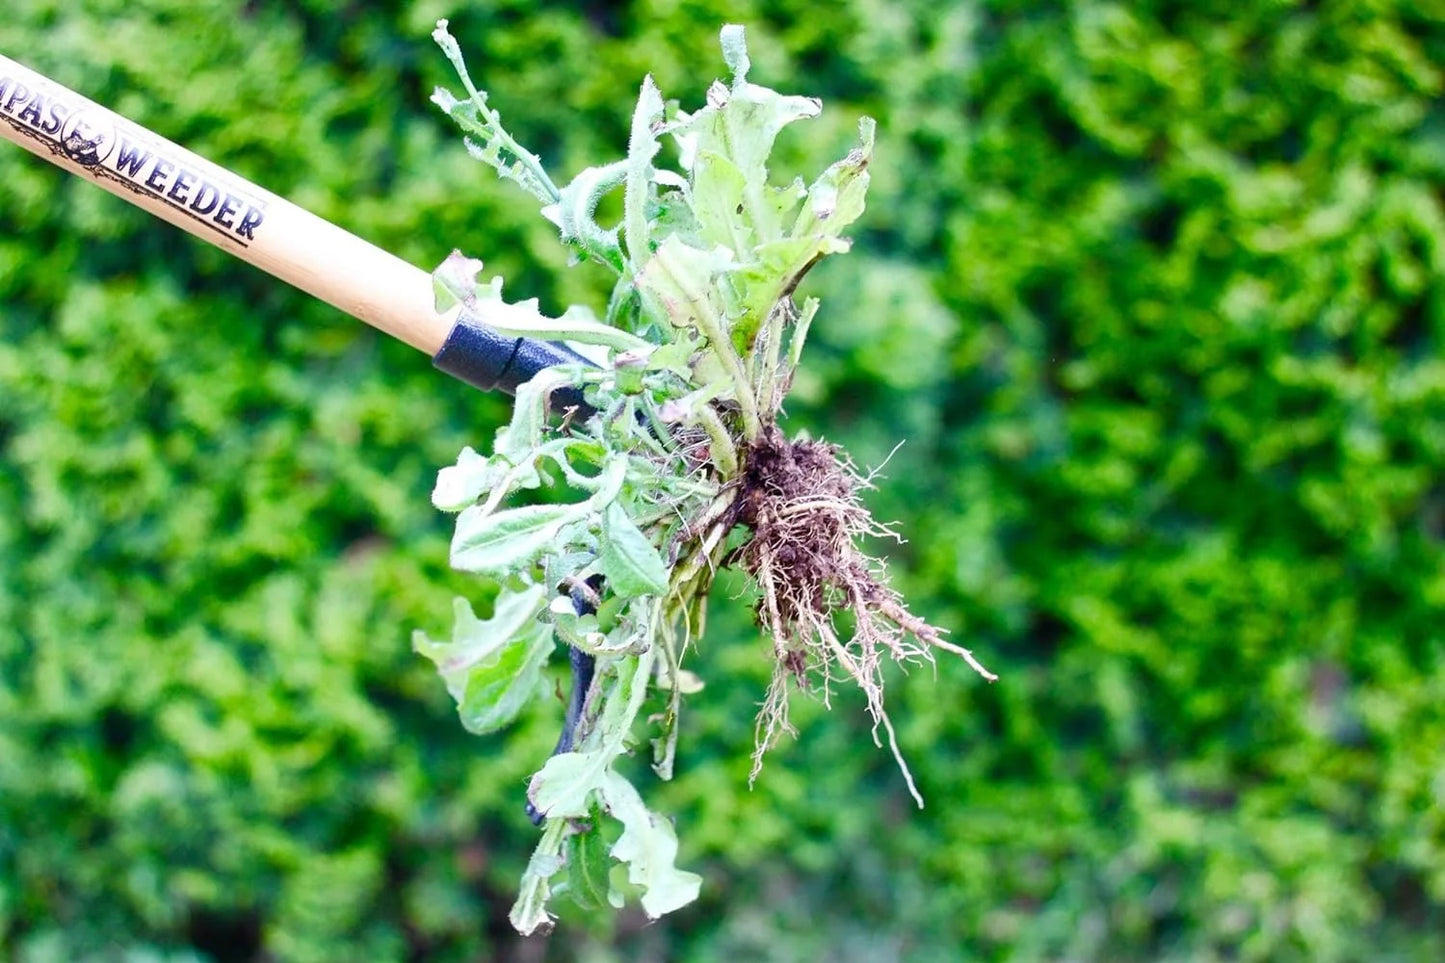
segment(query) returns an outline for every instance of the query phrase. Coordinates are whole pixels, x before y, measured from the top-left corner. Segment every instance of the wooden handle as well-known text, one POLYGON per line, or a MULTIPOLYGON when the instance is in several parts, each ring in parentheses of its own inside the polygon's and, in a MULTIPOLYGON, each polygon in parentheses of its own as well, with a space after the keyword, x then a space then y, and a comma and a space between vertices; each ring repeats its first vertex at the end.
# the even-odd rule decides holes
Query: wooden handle
POLYGON ((416 267, 82 97, 11 60, 0 55, 0 136, 266 271, 432 356, 446 340, 456 314, 437 315, 430 275, 416 267))

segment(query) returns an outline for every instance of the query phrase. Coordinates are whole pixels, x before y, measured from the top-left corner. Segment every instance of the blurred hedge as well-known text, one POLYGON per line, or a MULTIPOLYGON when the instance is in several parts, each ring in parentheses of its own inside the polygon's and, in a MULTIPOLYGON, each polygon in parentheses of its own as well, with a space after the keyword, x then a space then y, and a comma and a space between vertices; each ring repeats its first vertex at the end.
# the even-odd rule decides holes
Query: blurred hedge
POLYGON ((427 505, 432 472, 465 443, 486 442, 505 405, 440 379, 414 354, 10 148, 0 151, 0 952, 16 960, 910 959, 1445 959, 1445 128, 1445 23, 1438 5, 1406 2, 1072 3, 773 2, 383 3, 9 0, 0 49, 424 266, 460 245, 551 307, 600 296, 597 276, 574 272, 530 204, 471 163, 425 98, 446 76, 426 34, 448 14, 496 105, 563 175, 622 152, 633 89, 648 69, 669 95, 695 101, 721 66, 714 35, 724 19, 747 22, 761 78, 828 99, 825 118, 787 141, 789 165, 813 170, 845 144, 860 112, 878 116, 882 134, 872 202, 857 252, 812 282, 826 301, 792 419, 875 463, 906 436, 873 505, 911 538, 892 566, 920 610, 954 628, 1004 679, 988 688, 953 664, 899 679, 891 700, 929 808, 917 814, 849 701, 828 717, 815 710, 749 793, 744 762, 763 673, 759 639, 726 600, 695 666, 712 681, 687 716, 680 778, 654 791, 677 813, 685 862, 706 872, 703 902, 659 924, 566 917, 549 945, 520 945, 503 918, 533 833, 518 809, 524 778, 548 747, 561 709, 549 706, 500 739, 465 738, 434 675, 408 651, 411 627, 441 628, 452 592, 487 593, 445 571, 447 523, 427 505))

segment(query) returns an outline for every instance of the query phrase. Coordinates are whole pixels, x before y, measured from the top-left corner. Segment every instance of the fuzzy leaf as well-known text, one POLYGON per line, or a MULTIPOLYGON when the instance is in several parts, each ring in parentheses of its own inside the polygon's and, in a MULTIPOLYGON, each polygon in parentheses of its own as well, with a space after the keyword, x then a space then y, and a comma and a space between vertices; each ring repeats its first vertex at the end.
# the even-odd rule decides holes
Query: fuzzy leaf
POLYGON ((561 190, 557 202, 544 208, 542 214, 559 228, 563 240, 578 245, 591 257, 620 271, 624 261, 618 239, 618 229, 603 229, 595 219, 597 208, 603 197, 625 181, 628 174, 628 163, 621 161, 605 166, 586 168, 561 190))
POLYGON ((485 514, 481 505, 468 508, 459 515, 451 547, 450 565, 458 570, 500 577, 529 565, 545 550, 567 524, 584 516, 588 510, 585 502, 579 505, 534 505, 485 514))
POLYGON ((572 378, 564 369, 549 368, 541 371, 517 388, 511 422, 497 432, 493 448, 495 453, 515 464, 523 461, 540 445, 547 422, 549 395, 556 389, 571 382, 572 378))
POLYGON ((650 254, 649 236, 650 230, 645 211, 651 194, 652 162, 659 149, 655 128, 660 123, 664 108, 662 97, 649 74, 644 79, 633 116, 626 167, 626 187, 624 205, 624 225, 626 230, 628 254, 635 272, 650 254))
POLYGON ((666 592, 669 580, 667 567, 659 553, 618 502, 612 502, 603 515, 603 533, 601 559, 603 570, 613 591, 624 598, 647 594, 660 595, 666 592))
POLYGON ((432 35, 454 67, 468 94, 468 100, 459 100, 442 88, 436 88, 431 99, 467 134, 466 145, 470 154, 494 168, 501 177, 513 180, 545 204, 556 201, 558 193, 543 169, 537 156, 521 148, 501 125, 499 114, 488 106, 486 94, 476 88, 468 72, 459 46, 448 30, 448 20, 438 20, 432 35))
POLYGON ((731 89, 717 84, 709 91, 708 105, 678 125, 676 133, 684 153, 684 166, 691 169, 696 158, 707 152, 714 152, 729 159, 760 191, 766 180, 766 162, 778 133, 789 123, 815 116, 821 111, 821 101, 815 98, 783 95, 770 89, 747 82, 748 60, 741 27, 729 24, 721 31, 728 63, 734 68, 734 80, 731 89))
POLYGON ((651 343, 629 332, 600 322, 589 309, 579 306, 570 307, 560 318, 550 318, 537 311, 535 300, 517 304, 498 302, 483 307, 478 313, 480 319, 505 335, 555 340, 575 341, 623 350, 629 350, 647 347, 651 343))
POLYGON ((476 279, 484 263, 454 250, 432 274, 437 311, 443 312, 460 303, 465 312, 506 336, 575 341, 625 350, 648 346, 649 342, 627 332, 599 322, 590 310, 581 306, 572 306, 559 319, 542 315, 536 298, 510 304, 502 298, 502 278, 496 277, 484 283, 476 279))

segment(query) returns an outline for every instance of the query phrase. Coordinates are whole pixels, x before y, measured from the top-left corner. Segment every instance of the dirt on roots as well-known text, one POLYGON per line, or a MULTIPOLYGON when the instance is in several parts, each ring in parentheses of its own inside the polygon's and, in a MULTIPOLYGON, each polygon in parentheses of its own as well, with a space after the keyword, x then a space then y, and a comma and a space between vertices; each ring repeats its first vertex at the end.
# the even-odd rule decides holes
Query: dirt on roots
POLYGON ((760 772, 763 756, 783 732, 796 735, 788 716, 788 679, 804 690, 820 690, 825 705, 829 704, 832 686, 842 674, 864 690, 877 741, 880 726, 917 802, 923 803, 897 745, 894 730, 883 705, 883 656, 899 662, 931 661, 936 648, 959 655, 990 682, 996 679, 968 651, 943 639, 943 631, 908 612, 900 595, 887 583, 884 562, 865 553, 858 545, 868 536, 900 540, 890 528, 875 521, 860 499, 860 492, 871 488, 873 475, 862 476, 834 445, 812 440, 788 441, 774 425, 748 449, 736 520, 752 529, 753 537, 741 548, 741 561, 760 587, 757 622, 773 638, 775 671, 758 717, 752 779, 760 772), (840 634, 839 618, 851 612, 852 636, 840 634))

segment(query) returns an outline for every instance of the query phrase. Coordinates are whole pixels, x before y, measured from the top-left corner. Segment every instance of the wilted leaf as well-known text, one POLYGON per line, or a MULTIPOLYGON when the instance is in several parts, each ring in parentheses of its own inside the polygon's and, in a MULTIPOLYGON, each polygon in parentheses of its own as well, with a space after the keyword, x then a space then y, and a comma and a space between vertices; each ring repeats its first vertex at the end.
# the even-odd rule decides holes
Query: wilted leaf
POLYGON ((829 167, 809 189, 807 202, 794 224, 790 233, 796 237, 818 234, 836 236, 863 213, 869 180, 868 168, 874 146, 876 124, 872 118, 862 117, 859 123, 860 145, 843 158, 829 167))
POLYGON ((676 835, 671 823, 647 809, 633 785, 619 774, 610 770, 601 778, 600 793, 605 804, 613 816, 624 824, 624 832, 612 849, 613 857, 628 864, 628 881, 643 888, 641 903, 649 917, 656 918, 688 904, 697 898, 702 878, 697 874, 677 869, 675 863, 678 847, 676 835))

